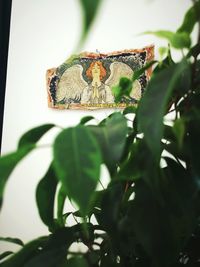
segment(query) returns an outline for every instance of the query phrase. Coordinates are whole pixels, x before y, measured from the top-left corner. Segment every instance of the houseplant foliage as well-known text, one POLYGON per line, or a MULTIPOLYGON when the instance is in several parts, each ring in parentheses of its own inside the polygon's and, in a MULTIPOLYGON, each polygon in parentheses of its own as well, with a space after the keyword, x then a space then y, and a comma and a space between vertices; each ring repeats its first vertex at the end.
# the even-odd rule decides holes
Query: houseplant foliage
MULTIPOLYGON (((84 117, 77 126, 61 130, 52 145, 53 154, 52 161, 46 173, 37 186, 36 195, 37 206, 41 220, 48 227, 50 234, 39 238, 24 245, 21 240, 14 238, 0 238, 2 240, 16 243, 23 247, 16 253, 6 252, 1 255, 1 262, 0 266, 5 267, 44 267, 56 266, 67 267, 99 267, 140 267, 147 266, 157 267, 200 266, 200 117, 200 34, 196 45, 191 46, 191 34, 195 25, 199 27, 200 13, 200 1, 194 1, 192 6, 186 14, 182 24, 176 32, 160 31, 152 33, 168 40, 172 47, 183 50, 184 54, 180 62, 174 63, 169 48, 165 58, 160 62, 152 62, 154 69, 152 77, 142 98, 137 107, 128 107, 122 112, 115 112, 98 124, 93 126, 93 116, 84 117), (106 165, 110 175, 110 181, 107 187, 97 191, 96 188, 99 183, 101 166, 106 165), (75 212, 64 211, 64 204, 67 197, 79 207, 75 212), (85 248, 84 252, 73 252, 70 246, 75 243, 81 243, 85 248), (68 216, 73 216, 77 220, 73 227, 67 224, 68 216), (173 114, 173 119, 167 122, 168 114, 173 114)), ((37 143, 42 136, 56 125, 46 124, 30 130, 21 137, 16 151, 0 158, 0 196, 2 205, 5 185, 12 171, 22 158, 38 147, 37 143)), ((132 80, 121 78, 118 88, 113 89, 119 101, 121 97, 128 97, 130 83, 137 79, 150 65, 134 73, 132 80)))

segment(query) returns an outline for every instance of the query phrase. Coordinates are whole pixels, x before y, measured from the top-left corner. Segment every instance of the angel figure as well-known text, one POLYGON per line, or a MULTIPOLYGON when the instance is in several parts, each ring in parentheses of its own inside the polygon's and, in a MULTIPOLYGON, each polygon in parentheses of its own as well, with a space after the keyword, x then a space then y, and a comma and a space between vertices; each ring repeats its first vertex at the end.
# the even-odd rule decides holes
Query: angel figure
POLYGON ((106 75, 106 70, 103 66, 102 62, 98 61, 95 61, 90 64, 90 66, 86 72, 87 77, 93 80, 91 82, 83 91, 81 102, 83 104, 88 104, 86 103, 93 104, 112 103, 114 103, 114 98, 108 85, 104 84, 102 80, 106 75))
MULTIPOLYGON (((56 101, 59 105, 59 103, 69 105, 73 103, 80 104, 90 104, 95 106, 95 104, 101 104, 114 103, 114 97, 112 93, 112 87, 117 85, 121 77, 131 78, 133 74, 133 70, 126 64, 122 62, 112 62, 110 65, 110 69, 111 73, 107 80, 103 83, 103 79, 106 75, 106 70, 101 61, 93 61, 90 65, 86 72, 86 76, 92 81, 88 83, 83 79, 83 68, 81 64, 76 64, 70 67, 64 72, 59 81, 57 86, 56 95, 56 101)), ((133 88, 130 96, 137 100, 141 97, 141 86, 138 80, 133 84, 133 88)))

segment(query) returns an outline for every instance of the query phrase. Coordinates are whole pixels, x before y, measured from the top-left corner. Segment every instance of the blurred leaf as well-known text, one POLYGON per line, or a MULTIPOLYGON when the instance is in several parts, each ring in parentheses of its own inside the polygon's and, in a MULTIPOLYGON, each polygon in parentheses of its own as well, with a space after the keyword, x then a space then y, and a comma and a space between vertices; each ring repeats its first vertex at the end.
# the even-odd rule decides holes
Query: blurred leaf
POLYGON ((169 67, 170 66, 175 65, 175 63, 172 58, 171 54, 171 50, 169 45, 168 47, 168 51, 166 57, 161 61, 159 63, 155 68, 152 74, 152 76, 156 75, 156 74, 165 69, 169 67))
MULTIPOLYGON (((64 186, 61 186, 58 193, 57 200, 57 215, 58 223, 62 226, 63 226, 65 225, 66 215, 64 219, 63 215, 63 211, 66 198, 66 193, 63 187, 64 186)), ((71 213, 72 212, 68 213, 71 214, 71 213)))
POLYGON ((27 263, 22 266, 26 267, 47 267, 56 267, 61 266, 61 265, 65 258, 67 253, 65 247, 61 248, 60 247, 58 248, 52 249, 48 251, 43 251, 34 257, 31 258, 27 263))
POLYGON ((123 115, 131 114, 135 114, 136 112, 136 110, 137 108, 133 106, 130 106, 126 107, 123 111, 123 115))
POLYGON ((168 47, 159 47, 159 51, 158 49, 160 57, 163 58, 163 56, 165 56, 168 52, 168 47))
POLYGON ((151 61, 149 62, 143 67, 138 70, 134 71, 134 73, 132 79, 133 82, 139 78, 144 72, 145 74, 145 71, 152 67, 156 62, 157 64, 157 61, 153 60, 155 61, 151 61))
POLYGON ((149 83, 146 91, 143 97, 140 102, 138 109, 138 119, 139 129, 144 133, 146 142, 154 155, 158 161, 160 155, 161 149, 161 139, 163 135, 163 117, 165 113, 167 103, 171 94, 176 87, 178 83, 183 71, 187 68, 188 64, 184 61, 180 63, 170 67, 164 70, 153 77, 152 78, 149 83))
POLYGON ((68 260, 67 261, 67 262, 60 267, 89 267, 88 263, 87 262, 83 257, 77 257, 79 256, 71 258, 68 260))
POLYGON ((4 237, 0 237, 0 241, 4 241, 16 244, 22 246, 24 246, 23 240, 22 242, 20 239, 16 238, 4 237))
POLYGON ((99 147, 96 140, 90 132, 88 128, 80 125, 76 127, 66 129, 61 132, 56 139, 54 145, 54 159, 56 171, 59 178, 66 191, 68 196, 72 198, 79 206, 83 214, 85 214, 89 211, 89 207, 91 203, 91 199, 97 184, 100 175, 101 155, 99 147))
POLYGON ((177 33, 181 33, 186 32, 189 34, 193 31, 194 26, 200 19, 200 0, 196 1, 194 5, 189 9, 185 15, 184 19, 182 24, 177 31, 177 33))
POLYGON ((150 188, 140 179, 135 185, 135 199, 130 202, 130 207, 128 213, 129 224, 133 229, 135 234, 138 241, 142 246, 148 255, 150 256, 151 262, 153 262, 152 266, 164 266, 166 267, 172 264, 179 254, 178 237, 176 232, 173 228, 173 221, 168 214, 168 210, 161 205, 156 199, 150 188))
POLYGON ((54 203, 56 191, 57 186, 58 182, 53 166, 52 162, 47 172, 44 176, 40 181, 37 187, 36 193, 36 197, 37 205, 41 220, 43 221, 43 223, 49 227, 50 231, 54 229, 54 203))
POLYGON ((185 125, 183 119, 180 118, 180 119, 175 120, 173 128, 172 128, 175 135, 177 139, 178 144, 181 149, 182 146, 185 133, 185 125))
POLYGON ((115 97, 115 102, 117 102, 117 103, 121 101, 122 96, 129 96, 132 90, 132 81, 129 79, 125 77, 122 77, 119 82, 119 85, 113 87, 112 90, 113 94, 115 97))
POLYGON ((47 124, 37 127, 34 128, 25 133, 20 139, 18 144, 18 148, 21 148, 22 146, 34 144, 48 131, 56 125, 53 124, 47 124))
POLYGON ((82 124, 83 125, 92 120, 95 119, 93 116, 86 116, 81 119, 79 124, 82 124))
POLYGON ((12 254, 14 253, 11 251, 5 251, 7 252, 2 252, 4 253, 0 254, 0 261, 1 261, 12 254))
POLYGON ((187 59, 188 58, 192 56, 195 58, 197 58, 200 53, 200 43, 198 43, 190 49, 187 55, 187 59))
POLYGON ((123 151, 125 146, 126 138, 126 136, 128 132, 127 122, 125 117, 120 113, 114 113, 111 117, 107 119, 103 125, 99 126, 89 126, 90 131, 92 132, 100 146, 104 163, 105 163, 111 174, 116 169, 116 165, 122 156, 123 151))
POLYGON ((17 150, 17 151, 1 157, 0 160, 0 205, 1 207, 3 195, 5 186, 8 179, 10 175, 18 163, 20 161, 29 153, 35 148, 35 145, 27 145, 17 150))
POLYGON ((164 39, 168 40, 172 47, 179 49, 186 48, 190 48, 191 42, 191 40, 189 34, 186 32, 179 32, 175 33, 170 31, 165 31, 159 30, 161 31, 150 31, 143 33, 146 34, 151 34, 156 36, 160 38, 164 38, 164 39))
POLYGON ((42 247, 45 245, 48 238, 49 237, 41 237, 37 239, 30 242, 23 247, 20 251, 16 253, 8 259, 1 263, 1 267, 21 267, 30 259, 39 252, 38 248, 42 247))
POLYGON ((82 7, 83 15, 83 29, 81 37, 79 46, 83 43, 91 26, 91 25, 94 20, 96 15, 97 15, 98 9, 102 0, 97 0, 93 1, 89 0, 80 0, 80 3, 82 7))

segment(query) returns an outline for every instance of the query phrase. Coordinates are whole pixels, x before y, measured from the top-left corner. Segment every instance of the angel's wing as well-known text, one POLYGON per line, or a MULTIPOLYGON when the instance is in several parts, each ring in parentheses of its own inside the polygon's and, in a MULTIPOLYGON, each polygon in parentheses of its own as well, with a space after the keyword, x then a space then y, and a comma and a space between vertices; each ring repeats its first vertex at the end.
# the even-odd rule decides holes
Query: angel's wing
MULTIPOLYGON (((133 71, 127 64, 120 62, 113 62, 110 66, 111 74, 107 80, 106 80, 105 84, 109 86, 110 88, 110 89, 114 86, 118 85, 121 77, 126 77, 130 79, 132 78, 134 72, 133 71)), ((130 96, 136 99, 136 100, 140 99, 141 95, 141 86, 138 80, 136 80, 133 84, 132 92, 131 92, 130 96)))
POLYGON ((56 101, 58 102, 62 101, 67 102, 74 102, 81 99, 81 95, 83 91, 84 88, 88 85, 86 81, 84 80, 82 76, 83 68, 81 65, 77 64, 67 69, 61 77, 57 87, 56 96, 56 101))

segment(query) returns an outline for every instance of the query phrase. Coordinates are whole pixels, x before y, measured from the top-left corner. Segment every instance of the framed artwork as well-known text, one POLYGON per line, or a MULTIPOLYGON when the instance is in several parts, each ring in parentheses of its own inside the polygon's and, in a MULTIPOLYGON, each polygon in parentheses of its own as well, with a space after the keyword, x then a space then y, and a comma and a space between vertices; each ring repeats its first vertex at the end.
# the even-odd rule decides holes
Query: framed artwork
POLYGON ((113 95, 112 88, 118 84, 121 77, 131 78, 136 70, 140 69, 148 62, 154 59, 154 46, 153 45, 140 49, 136 49, 113 52, 108 54, 92 53, 84 52, 77 56, 73 56, 68 60, 58 67, 47 70, 47 82, 48 104, 49 108, 64 109, 92 109, 116 107, 123 108, 127 106, 136 104, 141 97, 144 91, 151 74, 151 68, 149 69, 134 82, 130 96, 130 99, 122 98, 121 103, 115 103, 115 96, 113 95))

